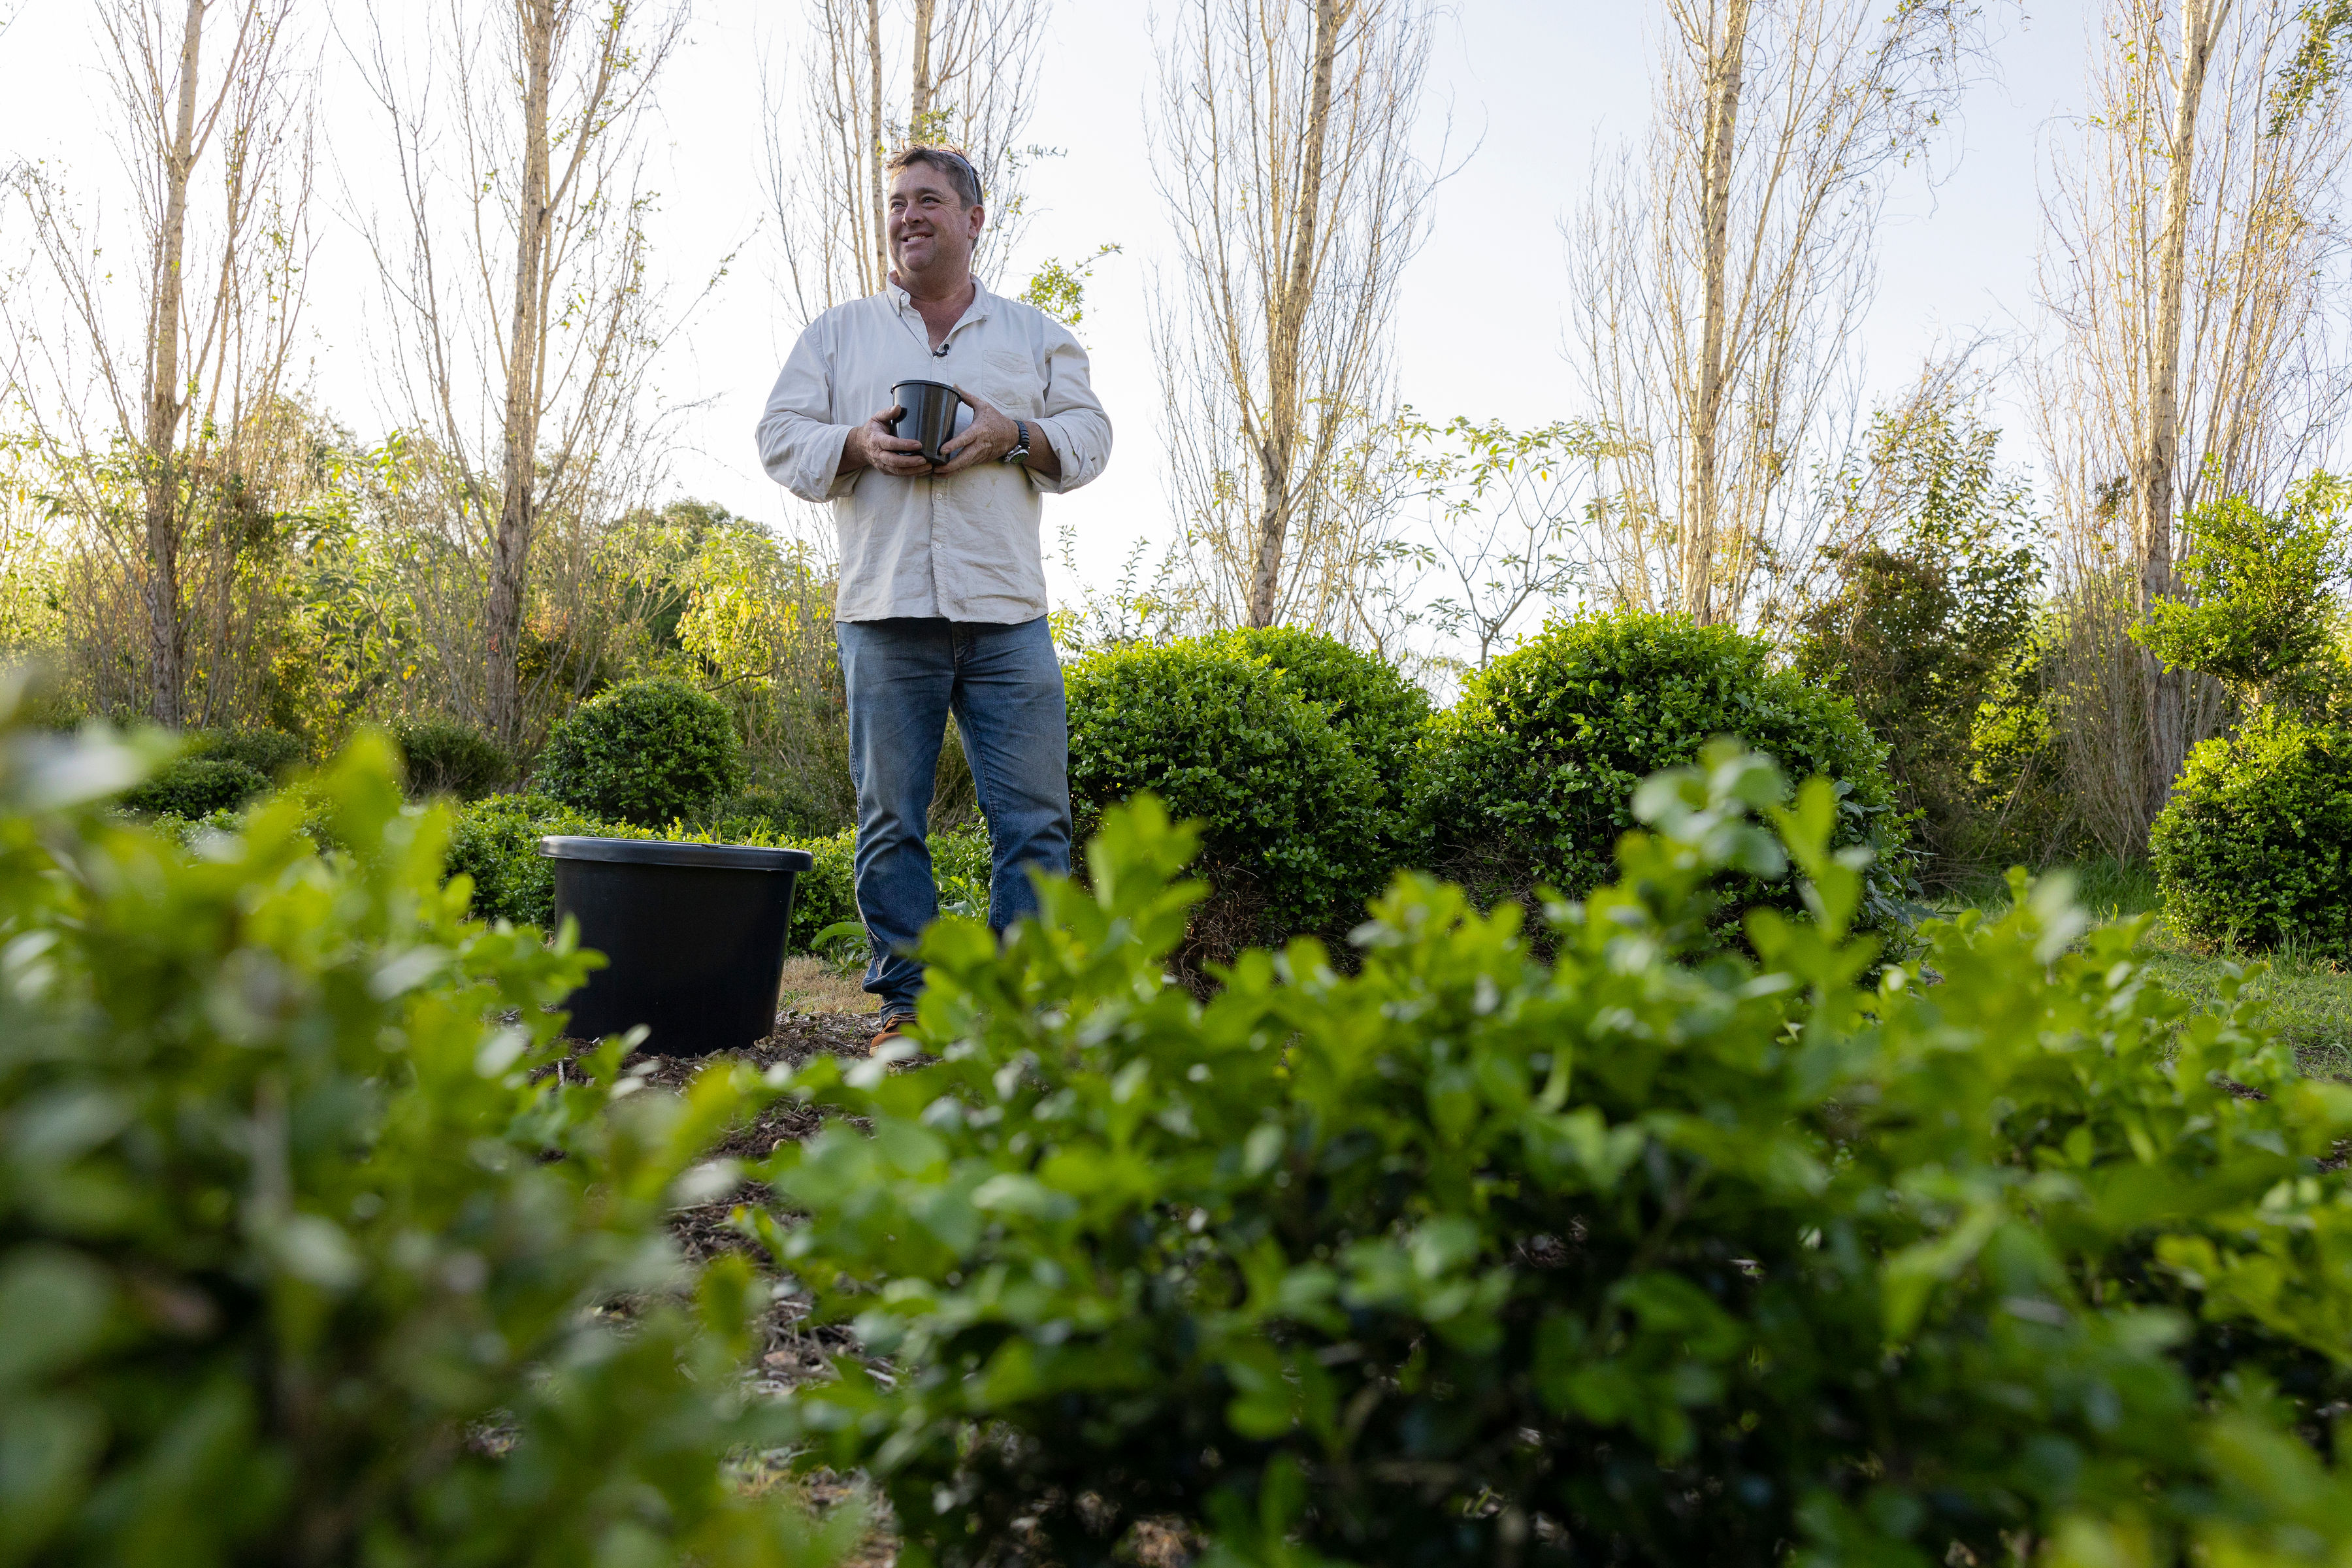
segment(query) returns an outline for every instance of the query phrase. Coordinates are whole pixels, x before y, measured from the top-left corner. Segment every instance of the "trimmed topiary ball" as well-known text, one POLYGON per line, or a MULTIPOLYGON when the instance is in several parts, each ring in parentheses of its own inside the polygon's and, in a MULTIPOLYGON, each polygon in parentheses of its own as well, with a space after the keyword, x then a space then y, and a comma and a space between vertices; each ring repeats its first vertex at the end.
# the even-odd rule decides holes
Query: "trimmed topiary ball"
MULTIPOLYGON (((1772 665, 1769 645, 1730 627, 1700 626, 1682 617, 1628 611, 1559 621, 1473 678, 1456 706, 1431 725, 1420 794, 1437 870, 1467 885, 1483 900, 1531 900, 1539 886, 1578 897, 1612 877, 1617 839, 1633 826, 1632 792, 1651 773, 1692 763, 1709 740, 1727 735, 1772 757, 1793 784, 1817 774, 1832 779, 1841 794, 1837 844, 1874 847, 1864 921, 1882 928, 1896 922, 1909 885, 1908 835, 1885 764, 1886 752, 1858 718, 1852 703, 1772 665)), ((1732 910, 1760 901, 1801 910, 1800 890, 1787 880, 1725 889, 1732 910)))
POLYGON ((1361 919, 1365 900, 1382 887, 1392 868, 1383 844, 1382 785, 1378 771, 1353 750, 1324 705, 1307 700, 1286 671, 1214 637, 1170 645, 1111 649, 1076 661, 1066 670, 1070 736, 1070 783, 1078 837, 1090 837, 1106 809, 1144 790, 1156 794, 1175 818, 1198 818, 1204 826, 1202 868, 1219 895, 1196 919, 1195 956, 1221 959, 1241 945, 1299 932, 1344 931, 1361 919))
POLYGON ((1370 764, 1385 786, 1402 796, 1413 768, 1418 747, 1433 710, 1429 695, 1392 666, 1328 636, 1287 626, 1230 630, 1203 639, 1204 643, 1263 660, 1285 674, 1299 695, 1326 707, 1333 725, 1356 753, 1370 764))
POLYGON ((2336 953, 2352 952, 2352 730, 2313 725, 2273 710, 2258 716, 2234 736, 2206 741, 2192 751, 2168 802, 2151 829, 2151 855, 2168 920, 2182 934, 2219 943, 2265 950, 2294 942, 2336 953))
POLYGON ((142 783, 123 793, 119 801, 127 810, 192 819, 201 818, 218 811, 232 811, 269 789, 269 779, 247 763, 221 757, 183 756, 164 764, 142 783))
POLYGON ((716 699, 676 679, 638 680, 614 687, 576 709, 554 727, 533 783, 538 791, 583 811, 650 826, 690 816, 739 787, 742 772, 740 745, 729 713, 716 699))
POLYGON ((1289 626, 1236 629, 1214 635, 1205 641, 1265 662, 1283 674, 1300 696, 1325 708, 1334 728, 1353 752, 1372 768, 1380 789, 1370 803, 1377 817, 1374 826, 1388 867, 1418 866, 1427 859, 1426 835, 1411 802, 1421 742, 1433 709, 1428 694, 1391 665, 1327 636, 1289 626))
POLYGON ((507 783, 515 773, 513 758, 490 737, 455 721, 438 718, 404 719, 394 725, 393 733, 401 756, 407 791, 415 796, 450 795, 465 800, 477 799, 507 783))

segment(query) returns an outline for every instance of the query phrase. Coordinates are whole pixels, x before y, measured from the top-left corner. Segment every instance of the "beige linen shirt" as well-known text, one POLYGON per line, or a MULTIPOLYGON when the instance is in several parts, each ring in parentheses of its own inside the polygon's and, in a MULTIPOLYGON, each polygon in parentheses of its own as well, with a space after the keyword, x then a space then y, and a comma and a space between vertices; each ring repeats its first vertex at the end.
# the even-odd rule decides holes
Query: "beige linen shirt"
MULTIPOLYGON (((1047 607, 1040 535, 1041 493, 1075 490, 1102 472, 1111 446, 1110 422, 1090 388, 1087 355, 1072 334, 1046 313, 975 285, 974 298, 935 357, 923 320, 905 290, 891 283, 879 293, 831 309, 807 325, 782 367, 757 429, 761 459, 771 477, 803 500, 833 503, 841 562, 835 616, 844 622, 913 616, 1013 625, 1045 615, 1047 607), (1015 465, 985 462, 950 477, 898 477, 866 468, 846 476, 836 474, 850 429, 893 403, 892 384, 909 378, 951 383, 975 393, 1049 441, 1061 464, 1058 480, 1015 465)), ((959 410, 958 431, 969 426, 971 409, 959 410)))

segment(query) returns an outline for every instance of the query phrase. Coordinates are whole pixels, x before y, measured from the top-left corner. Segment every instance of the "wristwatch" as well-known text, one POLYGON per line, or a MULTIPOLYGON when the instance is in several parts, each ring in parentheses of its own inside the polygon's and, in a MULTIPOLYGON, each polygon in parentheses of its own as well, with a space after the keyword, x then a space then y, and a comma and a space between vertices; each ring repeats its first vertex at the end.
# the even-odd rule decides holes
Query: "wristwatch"
POLYGON ((1019 463, 1024 461, 1030 452, 1028 430, 1025 420, 1016 419, 1016 443, 1000 460, 1005 463, 1019 463))

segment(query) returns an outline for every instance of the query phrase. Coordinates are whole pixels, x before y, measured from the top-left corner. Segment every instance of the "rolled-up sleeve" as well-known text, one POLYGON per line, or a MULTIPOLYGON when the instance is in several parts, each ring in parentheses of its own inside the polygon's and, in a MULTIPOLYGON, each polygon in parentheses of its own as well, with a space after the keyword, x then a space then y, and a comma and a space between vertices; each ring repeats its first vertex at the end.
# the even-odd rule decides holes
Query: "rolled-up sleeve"
POLYGON ((825 323, 822 319, 803 331, 776 381, 758 426, 760 455, 767 473, 793 494, 813 504, 826 501, 848 489, 858 476, 837 474, 850 426, 831 422, 834 404, 829 344, 824 341, 825 323))
POLYGON ((1041 416, 1035 422, 1059 460, 1060 473, 1056 479, 1028 469, 1031 483, 1048 493, 1065 494, 1091 481, 1102 472, 1109 456, 1112 436, 1108 416, 1091 389, 1088 360, 1083 348, 1067 330, 1048 320, 1045 351, 1045 384, 1041 416))

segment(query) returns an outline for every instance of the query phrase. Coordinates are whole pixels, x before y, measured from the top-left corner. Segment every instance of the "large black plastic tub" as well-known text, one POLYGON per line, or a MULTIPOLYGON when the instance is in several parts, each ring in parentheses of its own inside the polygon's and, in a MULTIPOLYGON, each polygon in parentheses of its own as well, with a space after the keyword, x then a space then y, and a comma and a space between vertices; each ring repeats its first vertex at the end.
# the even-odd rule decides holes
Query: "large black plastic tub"
POLYGON ((560 836, 541 838, 539 852, 555 860, 555 918, 577 920, 580 946, 603 952, 610 962, 569 999, 571 1036, 590 1040, 645 1024, 651 1034, 641 1048, 666 1056, 692 1056, 749 1045, 772 1034, 797 877, 814 865, 811 854, 795 849, 560 836))

